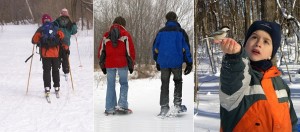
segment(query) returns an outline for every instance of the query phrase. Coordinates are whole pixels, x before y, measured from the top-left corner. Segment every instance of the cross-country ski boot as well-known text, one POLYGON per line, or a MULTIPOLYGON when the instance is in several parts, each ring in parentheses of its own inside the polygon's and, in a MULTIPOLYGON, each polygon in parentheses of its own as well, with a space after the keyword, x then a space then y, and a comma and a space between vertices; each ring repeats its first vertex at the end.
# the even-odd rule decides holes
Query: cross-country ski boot
POLYGON ((56 98, 60 98, 59 92, 60 88, 58 87, 54 87, 55 91, 56 98))
POLYGON ((50 87, 45 87, 45 97, 48 103, 51 103, 50 96, 50 87))

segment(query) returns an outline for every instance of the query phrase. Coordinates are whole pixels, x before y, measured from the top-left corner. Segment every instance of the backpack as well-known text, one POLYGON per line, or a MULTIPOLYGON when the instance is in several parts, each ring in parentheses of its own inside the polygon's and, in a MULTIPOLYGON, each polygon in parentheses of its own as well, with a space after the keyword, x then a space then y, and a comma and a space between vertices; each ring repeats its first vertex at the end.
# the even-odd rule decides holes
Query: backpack
POLYGON ((56 46, 60 44, 59 37, 57 36, 58 28, 59 27, 55 26, 52 22, 47 22, 43 24, 41 28, 41 33, 42 33, 40 46, 42 47, 46 47, 47 48, 56 46))

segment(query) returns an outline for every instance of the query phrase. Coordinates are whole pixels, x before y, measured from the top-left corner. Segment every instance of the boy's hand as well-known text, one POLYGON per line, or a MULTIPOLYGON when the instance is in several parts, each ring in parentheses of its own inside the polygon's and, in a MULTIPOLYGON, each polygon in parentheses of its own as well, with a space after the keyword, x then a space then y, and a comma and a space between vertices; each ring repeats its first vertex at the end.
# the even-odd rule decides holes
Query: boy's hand
POLYGON ((221 49, 224 53, 229 54, 235 54, 240 52, 241 50, 241 45, 237 43, 234 39, 230 38, 227 38, 223 39, 220 43, 221 49))

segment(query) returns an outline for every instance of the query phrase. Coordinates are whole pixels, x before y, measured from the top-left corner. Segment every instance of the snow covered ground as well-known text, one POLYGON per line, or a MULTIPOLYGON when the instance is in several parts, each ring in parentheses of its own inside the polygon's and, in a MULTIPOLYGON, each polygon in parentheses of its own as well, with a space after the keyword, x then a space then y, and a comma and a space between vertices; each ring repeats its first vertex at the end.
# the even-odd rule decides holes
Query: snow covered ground
MULTIPOLYGON (((215 132, 219 131, 220 125, 219 110, 220 108, 218 91, 219 87, 219 73, 215 74, 210 73, 211 69, 210 70, 209 64, 202 62, 198 67, 199 86, 198 97, 197 96, 198 103, 199 104, 195 103, 195 113, 198 112, 198 114, 194 116, 194 132, 215 132), (197 106, 198 104, 198 108, 197 110, 197 106)), ((284 71, 283 78, 287 83, 291 89, 291 93, 292 99, 296 113, 298 117, 298 123, 299 125, 300 113, 300 74, 295 73, 300 67, 300 65, 288 65, 292 78, 292 82, 293 83, 289 82, 289 78, 287 73, 287 69, 284 64, 283 66, 279 67, 284 71)))
POLYGON ((68 83, 64 80, 62 69, 61 72, 61 98, 56 99, 53 90, 51 95, 50 95, 52 103, 48 104, 44 97, 44 92, 42 74, 42 64, 40 60, 39 54, 35 54, 33 58, 32 69, 28 93, 26 96, 26 90, 30 61, 24 63, 25 59, 32 53, 32 48, 31 39, 37 28, 37 25, 22 25, 18 26, 12 25, 5 25, 0 30, 0 79, 0 131, 17 132, 49 131, 58 132, 64 131, 81 132, 86 132, 93 131, 93 88, 93 31, 79 31, 78 35, 78 39, 80 55, 83 67, 80 67, 76 45, 75 37, 71 37, 71 53, 70 60, 75 90, 73 93, 70 80, 70 78, 68 83))
MULTIPOLYGON (((105 116, 104 113, 105 109, 106 83, 106 76, 103 75, 103 73, 95 72, 94 97, 95 125, 94 123, 95 132, 117 132, 121 131, 128 132, 192 132, 193 130, 193 92, 194 90, 193 73, 191 73, 187 76, 183 75, 183 104, 187 106, 187 113, 181 113, 178 117, 162 119, 157 117, 157 115, 160 111, 159 99, 160 97, 160 87, 161 83, 160 78, 160 72, 156 77, 152 78, 143 79, 129 80, 129 92, 128 98, 129 106, 133 111, 133 113, 128 115, 121 115, 105 116)), ((170 106, 172 105, 174 86, 172 79, 173 75, 170 80, 170 106)), ((117 95, 119 95, 120 85, 117 83, 116 87, 117 95)))

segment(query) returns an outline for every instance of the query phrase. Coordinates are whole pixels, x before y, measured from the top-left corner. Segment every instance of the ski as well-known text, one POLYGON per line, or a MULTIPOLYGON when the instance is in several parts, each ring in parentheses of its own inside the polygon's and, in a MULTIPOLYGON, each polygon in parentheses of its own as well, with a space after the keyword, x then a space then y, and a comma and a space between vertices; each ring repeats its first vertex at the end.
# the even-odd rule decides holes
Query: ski
POLYGON ((59 91, 55 91, 56 98, 60 98, 59 91))
POLYGON ((50 96, 49 97, 50 93, 51 92, 46 92, 45 95, 46 101, 49 103, 51 103, 50 96))
POLYGON ((68 81, 68 74, 64 74, 65 80, 66 81, 68 81))

